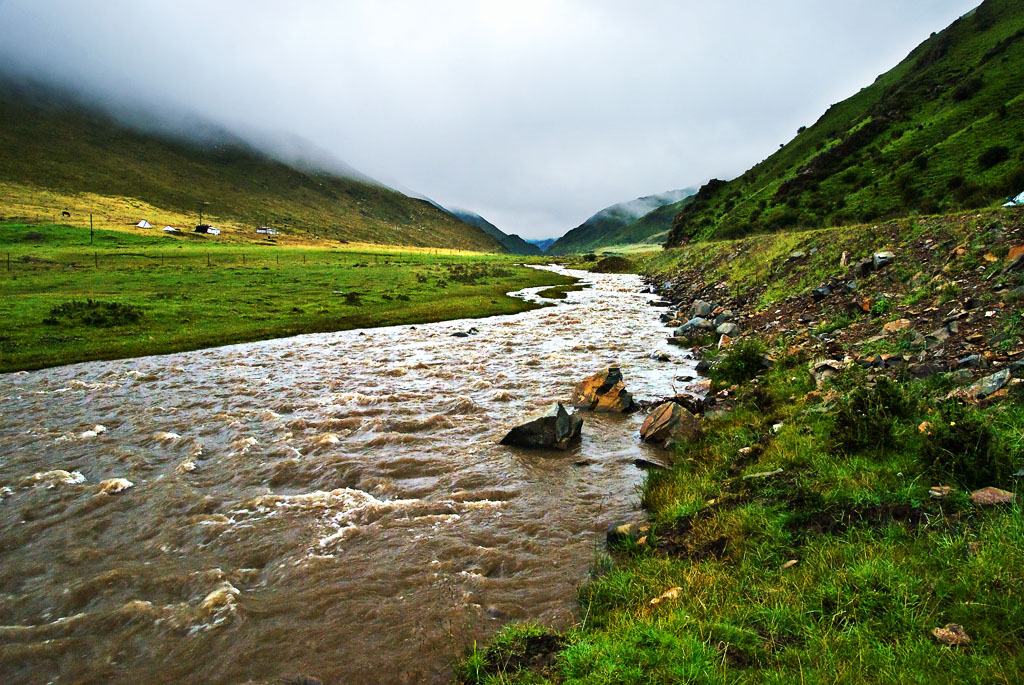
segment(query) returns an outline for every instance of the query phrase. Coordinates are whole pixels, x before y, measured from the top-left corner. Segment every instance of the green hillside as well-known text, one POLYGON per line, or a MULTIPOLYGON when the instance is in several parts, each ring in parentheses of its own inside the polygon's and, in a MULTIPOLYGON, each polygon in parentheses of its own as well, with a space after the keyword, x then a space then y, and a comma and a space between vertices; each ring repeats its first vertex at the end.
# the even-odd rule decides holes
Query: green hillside
POLYGON ((476 226, 500 242, 509 253, 527 255, 538 255, 542 253, 541 248, 525 240, 516 234, 507 234, 478 214, 465 210, 449 210, 460 220, 472 226, 476 226))
POLYGON ((787 145, 731 182, 713 180, 701 188, 694 202, 677 214, 666 246, 676 246, 694 239, 734 237, 756 232, 850 224, 919 213, 928 214, 990 206, 1024 189, 1024 17, 1024 4, 1016 0, 989 0, 916 48, 903 62, 852 97, 831 107, 814 125, 801 130, 787 145))
POLYGON ((374 184, 296 168, 273 159, 238 140, 225 137, 215 141, 187 142, 131 129, 100 112, 83 107, 60 93, 0 77, 0 216, 50 216, 68 207, 79 217, 82 212, 103 214, 109 224, 144 218, 159 220, 132 208, 137 206, 157 215, 160 221, 187 228, 196 222, 199 207, 207 218, 230 229, 224 237, 251 235, 255 226, 271 225, 283 234, 382 244, 446 247, 491 252, 505 251, 494 238, 423 201, 374 184))
POLYGON ((672 224, 672 219, 679 210, 687 204, 694 189, 682 189, 644 197, 610 206, 593 215, 582 224, 566 233, 547 249, 547 253, 560 255, 595 251, 644 243, 655 245, 662 243, 672 224))

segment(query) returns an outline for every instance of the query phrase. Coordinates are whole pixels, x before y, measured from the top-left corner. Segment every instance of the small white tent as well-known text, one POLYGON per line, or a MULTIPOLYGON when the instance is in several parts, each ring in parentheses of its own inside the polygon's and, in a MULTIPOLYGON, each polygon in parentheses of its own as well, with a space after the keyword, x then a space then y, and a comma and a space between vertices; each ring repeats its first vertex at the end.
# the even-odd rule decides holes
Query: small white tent
POLYGON ((1024 206, 1024 191, 1002 206, 1006 207, 1024 206))
POLYGON ((180 233, 180 230, 171 226, 167 225, 169 226, 165 226, 162 230, 165 232, 174 233, 180 233))
POLYGON ((147 220, 143 219, 137 225, 136 223, 136 227, 143 228, 152 228, 152 226, 147 220))

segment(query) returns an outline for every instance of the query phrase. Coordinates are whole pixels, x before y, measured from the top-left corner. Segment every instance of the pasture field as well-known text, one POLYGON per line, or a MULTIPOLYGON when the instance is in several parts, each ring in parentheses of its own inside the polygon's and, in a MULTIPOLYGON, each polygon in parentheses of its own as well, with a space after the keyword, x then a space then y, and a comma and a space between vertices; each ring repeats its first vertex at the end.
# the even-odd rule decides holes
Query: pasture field
POLYGON ((529 258, 434 248, 409 248, 320 241, 275 245, 269 240, 259 244, 241 244, 195 234, 167 235, 158 230, 99 230, 52 224, 0 223, 0 373, 86 361, 158 354, 309 333, 506 314, 537 308, 505 293, 527 287, 567 285, 569 278, 520 266, 529 258))

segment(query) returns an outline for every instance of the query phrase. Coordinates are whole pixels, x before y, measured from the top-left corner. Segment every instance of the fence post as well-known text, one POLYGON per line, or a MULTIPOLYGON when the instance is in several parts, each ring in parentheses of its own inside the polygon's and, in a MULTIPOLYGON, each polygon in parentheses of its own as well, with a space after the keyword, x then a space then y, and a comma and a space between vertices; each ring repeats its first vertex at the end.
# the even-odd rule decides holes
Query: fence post
POLYGON ((98 252, 94 252, 94 267, 98 269, 98 252))
POLYGON ((9 251, 7 254, 7 271, 10 272, 11 270, 11 256, 9 251))
POLYGON ((94 214, 90 213, 90 245, 94 244, 93 243, 93 215, 94 214))
POLYGON ((208 250, 207 255, 208 258, 207 263, 208 267, 211 266, 210 256, 210 252, 208 250))

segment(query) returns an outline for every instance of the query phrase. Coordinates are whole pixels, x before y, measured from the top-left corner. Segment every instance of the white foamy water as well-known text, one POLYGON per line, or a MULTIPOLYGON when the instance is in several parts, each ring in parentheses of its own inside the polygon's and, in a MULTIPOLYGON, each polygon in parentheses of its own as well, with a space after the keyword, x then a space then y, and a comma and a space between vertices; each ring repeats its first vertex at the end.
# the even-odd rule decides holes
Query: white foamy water
POLYGON ((331 682, 446 682, 453 659, 508 621, 529 619, 560 626, 574 618, 576 589, 603 546, 605 525, 635 512, 642 473, 633 462, 644 449, 636 437, 643 415, 586 414, 582 443, 567 452, 528 452, 496 444, 515 422, 557 398, 566 402, 576 381, 611 365, 621 366, 628 388, 642 400, 677 394, 687 383, 676 378, 692 368, 682 351, 665 344, 665 330, 636 276, 571 273, 594 286, 553 307, 513 316, 311 335, 157 357, 94 363, 0 376, 0 670, 6 682, 264 682, 307 674, 331 682), (651 360, 653 352, 668 352, 675 364, 651 360), (462 339, 450 335, 473 327, 479 332, 462 339))

